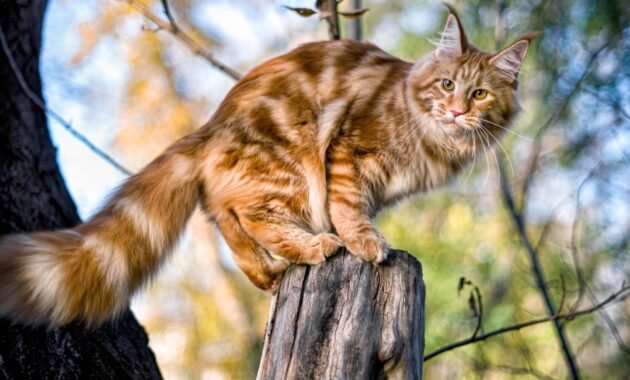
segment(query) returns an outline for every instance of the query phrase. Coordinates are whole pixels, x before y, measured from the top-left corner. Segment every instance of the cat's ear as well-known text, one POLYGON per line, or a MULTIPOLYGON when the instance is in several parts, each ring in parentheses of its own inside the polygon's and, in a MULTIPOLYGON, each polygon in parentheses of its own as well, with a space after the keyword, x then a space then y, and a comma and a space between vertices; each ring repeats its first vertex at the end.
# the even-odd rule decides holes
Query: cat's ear
POLYGON ((495 55, 490 59, 490 63, 502 71, 512 79, 516 80, 519 70, 526 55, 527 51, 532 39, 540 35, 540 33, 536 32, 534 33, 530 33, 520 37, 510 45, 495 55))
POLYGON ((436 49, 434 53, 436 57, 444 58, 445 57, 455 57, 464 53, 468 48, 468 42, 460 20, 454 8, 449 3, 443 3, 448 9, 450 13, 447 19, 445 27, 441 35, 440 41, 436 44, 436 49))

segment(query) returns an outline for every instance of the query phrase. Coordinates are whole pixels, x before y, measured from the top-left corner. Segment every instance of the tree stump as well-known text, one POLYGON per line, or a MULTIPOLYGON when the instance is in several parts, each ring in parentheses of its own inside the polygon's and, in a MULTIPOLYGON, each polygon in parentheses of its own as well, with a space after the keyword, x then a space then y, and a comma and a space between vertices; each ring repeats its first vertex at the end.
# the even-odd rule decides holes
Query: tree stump
POLYGON ((258 375, 257 379, 421 379, 424 344, 424 310, 425 292, 420 263, 406 252, 391 250, 387 262, 377 265, 366 263, 344 251, 318 266, 292 266, 286 273, 282 280, 279 291, 273 298, 258 375))

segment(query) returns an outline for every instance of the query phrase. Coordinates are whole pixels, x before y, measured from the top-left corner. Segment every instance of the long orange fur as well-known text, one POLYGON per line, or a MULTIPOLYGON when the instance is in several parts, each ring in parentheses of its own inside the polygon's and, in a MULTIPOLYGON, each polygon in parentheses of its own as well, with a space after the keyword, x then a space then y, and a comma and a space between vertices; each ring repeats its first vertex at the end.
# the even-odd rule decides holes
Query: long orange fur
POLYGON ((202 128, 178 141, 139 173, 130 178, 95 216, 71 230, 6 236, 0 239, 0 314, 24 323, 58 326, 77 319, 94 326, 118 314, 127 307, 130 298, 160 267, 176 242, 191 213, 198 204, 217 225, 234 253, 235 261, 257 287, 273 290, 290 262, 317 265, 343 246, 364 260, 379 263, 386 258, 387 244, 369 220, 379 209, 407 195, 445 184, 463 167, 501 135, 517 112, 516 77, 532 36, 524 36, 499 53, 483 53, 469 44, 456 14, 452 11, 434 52, 414 64, 393 57, 372 44, 352 41, 310 43, 256 67, 234 86, 210 121, 202 128))

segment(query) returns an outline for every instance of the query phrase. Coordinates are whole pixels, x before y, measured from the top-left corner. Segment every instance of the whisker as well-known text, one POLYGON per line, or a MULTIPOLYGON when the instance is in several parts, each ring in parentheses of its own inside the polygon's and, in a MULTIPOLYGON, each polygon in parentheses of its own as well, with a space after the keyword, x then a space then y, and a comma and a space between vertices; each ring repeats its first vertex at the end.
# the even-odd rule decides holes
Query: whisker
MULTIPOLYGON (((383 123, 390 123, 401 117, 411 113, 407 110, 403 110, 403 111, 387 120, 383 123)), ((409 116, 411 116, 410 114, 409 116)))
POLYGON ((509 165, 511 174, 513 175, 515 174, 512 162, 508 153, 504 146, 501 143, 491 132, 485 131, 487 134, 495 140, 497 144, 503 152, 504 153, 509 165))
POLYGON ((472 130, 473 134, 472 136, 473 146, 473 162, 469 171, 464 181, 464 184, 467 183, 467 182, 473 171, 476 163, 476 137, 476 133, 475 129, 472 130))
MULTIPOLYGON (((493 156, 496 164, 497 166, 497 170, 499 170, 499 166, 500 167, 498 158, 496 154, 492 148, 489 148, 489 149, 493 156)), ((489 132, 482 129, 478 129, 481 131, 487 136, 489 136, 488 135, 493 137, 489 132)))
POLYGON ((513 131, 510 129, 505 127, 486 119, 479 117, 478 118, 478 119, 484 122, 486 122, 499 128, 506 131, 506 132, 510 133, 527 141, 533 142, 534 140, 535 139, 516 133, 518 132, 513 131))
POLYGON ((484 155, 486 163, 487 169, 486 177, 484 180, 483 186, 487 186, 486 185, 489 179, 490 173, 490 163, 489 161, 487 148, 486 144, 487 142, 489 147, 489 141, 481 132, 484 131, 480 129, 478 130, 480 138, 480 142, 482 143, 484 151, 484 155), (484 143, 484 139, 485 141, 486 143, 484 143))

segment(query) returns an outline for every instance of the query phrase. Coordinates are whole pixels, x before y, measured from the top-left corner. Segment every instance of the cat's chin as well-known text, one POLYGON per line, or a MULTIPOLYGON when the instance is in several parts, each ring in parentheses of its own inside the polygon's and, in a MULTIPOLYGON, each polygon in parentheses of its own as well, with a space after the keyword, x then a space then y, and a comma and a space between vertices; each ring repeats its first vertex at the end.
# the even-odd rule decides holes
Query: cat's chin
POLYGON ((443 131, 447 135, 453 137, 460 137, 469 134, 472 129, 468 126, 460 124, 453 120, 454 121, 445 121, 440 123, 443 131))

